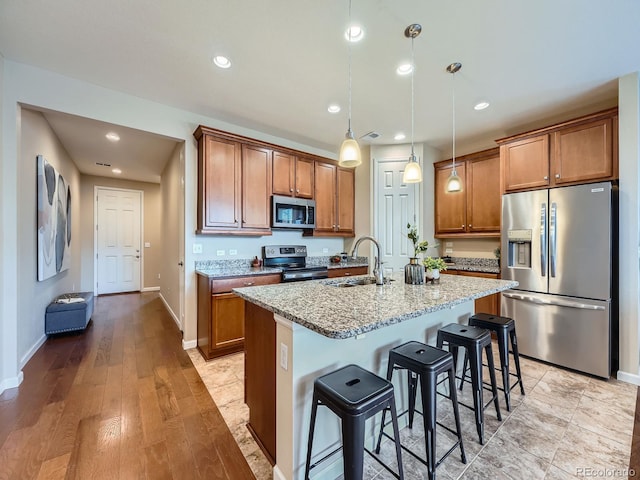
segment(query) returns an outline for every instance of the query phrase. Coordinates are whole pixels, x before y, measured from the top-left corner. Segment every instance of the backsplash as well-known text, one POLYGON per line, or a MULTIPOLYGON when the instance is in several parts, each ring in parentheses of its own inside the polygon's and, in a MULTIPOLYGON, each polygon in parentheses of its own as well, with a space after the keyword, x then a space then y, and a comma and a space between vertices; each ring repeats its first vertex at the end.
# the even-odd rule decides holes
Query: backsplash
MULTIPOLYGON (((195 260, 195 269, 198 270, 231 269, 251 266, 252 258, 246 259, 227 259, 205 260, 195 260)), ((306 263, 309 266, 323 266, 330 265, 330 256, 308 256, 306 263)), ((349 256, 346 263, 367 264, 368 258, 359 256, 354 260, 349 256)))
POLYGON ((485 258, 454 257, 450 257, 453 263, 459 266, 471 266, 484 267, 499 268, 499 262, 497 259, 485 258))

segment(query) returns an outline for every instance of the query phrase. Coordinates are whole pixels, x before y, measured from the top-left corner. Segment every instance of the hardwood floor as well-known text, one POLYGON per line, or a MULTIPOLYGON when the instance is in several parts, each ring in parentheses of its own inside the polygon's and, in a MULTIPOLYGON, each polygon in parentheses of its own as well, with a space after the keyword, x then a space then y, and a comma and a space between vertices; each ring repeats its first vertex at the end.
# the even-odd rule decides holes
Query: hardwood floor
POLYGON ((156 293, 145 293, 97 297, 93 318, 85 332, 49 338, 24 368, 24 381, 19 388, 6 390, 0 397, 0 479, 99 479, 103 478, 192 479, 251 479, 255 478, 211 397, 182 346, 180 333, 156 293))

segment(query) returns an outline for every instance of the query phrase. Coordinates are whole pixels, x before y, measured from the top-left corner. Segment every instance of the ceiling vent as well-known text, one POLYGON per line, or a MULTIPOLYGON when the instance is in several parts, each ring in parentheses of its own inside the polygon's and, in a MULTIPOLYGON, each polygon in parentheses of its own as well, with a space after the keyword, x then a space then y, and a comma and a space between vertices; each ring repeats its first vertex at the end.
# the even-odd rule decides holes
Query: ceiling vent
POLYGON ((361 136, 360 139, 365 139, 374 140, 381 136, 382 135, 374 131, 371 131, 361 136))
POLYGON ((99 162, 94 163, 99 166, 107 167, 111 167, 111 164, 110 164, 99 162))

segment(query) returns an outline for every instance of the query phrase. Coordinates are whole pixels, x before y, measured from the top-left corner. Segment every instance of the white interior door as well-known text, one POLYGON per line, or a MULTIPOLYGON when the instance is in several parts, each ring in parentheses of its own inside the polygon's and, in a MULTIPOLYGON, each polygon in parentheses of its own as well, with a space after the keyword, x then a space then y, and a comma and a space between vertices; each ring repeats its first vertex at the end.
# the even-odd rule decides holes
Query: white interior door
POLYGON ((96 290, 98 294, 105 294, 136 291, 140 291, 141 265, 140 257, 141 218, 142 192, 138 191, 98 188, 96 197, 97 207, 96 228, 97 242, 97 281, 96 290))
POLYGON ((417 184, 406 184, 402 182, 403 171, 407 160, 380 160, 377 165, 377 183, 376 188, 377 210, 375 214, 377 230, 376 235, 381 245, 383 266, 386 269, 391 268, 395 271, 402 270, 408 262, 408 258, 411 251, 411 243, 407 236, 407 223, 416 223, 416 192, 417 184))

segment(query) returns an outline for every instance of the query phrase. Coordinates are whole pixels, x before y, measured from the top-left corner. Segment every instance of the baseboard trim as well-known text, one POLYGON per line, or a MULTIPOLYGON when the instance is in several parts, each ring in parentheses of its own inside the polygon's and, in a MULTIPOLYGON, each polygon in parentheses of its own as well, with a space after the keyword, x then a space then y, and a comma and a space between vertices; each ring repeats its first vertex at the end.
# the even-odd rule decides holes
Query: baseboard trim
POLYGON ((161 292, 159 295, 160 299, 164 302, 165 307, 169 313, 180 330, 182 331, 183 329, 178 317, 177 316, 168 303, 162 294, 161 292))
POLYGON ((273 480, 287 480, 283 473, 282 472, 276 464, 273 468, 273 480))
POLYGON ((19 368, 22 369, 37 351, 45 342, 47 340, 47 336, 43 334, 34 344, 20 360, 19 368))
POLYGON ((617 371, 617 379, 621 381, 633 384, 640 386, 640 375, 621 371, 617 371))
POLYGON ((160 287, 159 286, 156 286, 152 287, 145 287, 141 289, 141 292, 145 292, 160 291, 160 287))
POLYGON ((197 340, 193 340, 187 341, 183 339, 182 342, 183 349, 186 350, 194 348, 198 347, 197 346, 197 340))
POLYGON ((24 375, 21 369, 17 376, 4 379, 4 380, 0 381, 0 395, 6 390, 11 388, 15 388, 19 386, 22 382, 24 378, 24 375))

